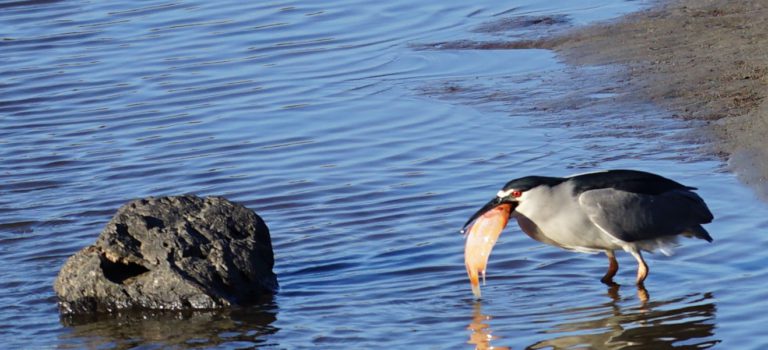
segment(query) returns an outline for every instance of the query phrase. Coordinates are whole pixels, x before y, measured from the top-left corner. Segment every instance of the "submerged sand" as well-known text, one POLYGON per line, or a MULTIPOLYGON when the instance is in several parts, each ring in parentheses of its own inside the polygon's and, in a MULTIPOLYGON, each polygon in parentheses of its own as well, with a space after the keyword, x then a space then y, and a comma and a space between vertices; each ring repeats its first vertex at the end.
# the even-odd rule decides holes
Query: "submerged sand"
POLYGON ((620 21, 595 25, 539 42, 534 46, 555 49, 568 63, 594 65, 619 64, 627 67, 626 89, 667 109, 680 118, 702 120, 701 126, 713 140, 713 151, 727 158, 729 165, 745 183, 755 187, 763 197, 768 197, 768 103, 768 1, 680 0, 660 4, 650 9, 629 15, 620 21))

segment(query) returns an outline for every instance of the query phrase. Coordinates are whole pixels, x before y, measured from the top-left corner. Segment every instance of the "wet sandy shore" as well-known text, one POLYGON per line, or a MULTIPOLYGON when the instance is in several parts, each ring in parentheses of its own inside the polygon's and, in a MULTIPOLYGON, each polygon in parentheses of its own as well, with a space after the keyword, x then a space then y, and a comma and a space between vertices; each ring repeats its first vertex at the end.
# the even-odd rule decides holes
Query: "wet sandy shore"
POLYGON ((554 38, 530 42, 523 46, 552 48, 570 63, 592 65, 622 65, 626 67, 626 88, 633 96, 651 101, 669 110, 678 117, 700 121, 701 129, 712 141, 713 151, 727 159, 730 168, 738 173, 742 181, 754 187, 765 199, 768 195, 768 104, 765 99, 768 94, 768 1, 680 0, 661 3, 650 9, 629 15, 621 20, 582 28, 554 38))

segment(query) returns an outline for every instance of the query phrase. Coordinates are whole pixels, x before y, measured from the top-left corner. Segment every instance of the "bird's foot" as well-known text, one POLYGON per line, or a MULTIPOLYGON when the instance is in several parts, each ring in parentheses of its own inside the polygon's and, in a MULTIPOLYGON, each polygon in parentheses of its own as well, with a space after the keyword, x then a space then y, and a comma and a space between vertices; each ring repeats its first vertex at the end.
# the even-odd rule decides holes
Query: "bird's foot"
POLYGON ((613 286, 618 286, 620 285, 613 281, 613 276, 604 276, 600 281, 605 284, 612 287, 613 286))

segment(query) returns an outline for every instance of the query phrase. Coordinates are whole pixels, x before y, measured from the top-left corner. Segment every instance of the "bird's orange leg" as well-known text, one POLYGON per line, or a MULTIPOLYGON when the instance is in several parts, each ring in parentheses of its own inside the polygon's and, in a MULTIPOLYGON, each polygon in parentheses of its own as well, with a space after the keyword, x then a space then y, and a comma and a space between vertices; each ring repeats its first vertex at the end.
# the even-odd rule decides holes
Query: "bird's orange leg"
POLYGON ((613 278, 616 274, 618 270, 619 266, 614 253, 612 250, 606 250, 606 255, 609 261, 609 265, 608 270, 604 276, 600 281, 610 286, 617 285, 613 280, 613 278))
POLYGON ((642 256, 640 251, 631 251, 631 253, 636 259, 638 263, 637 282, 637 286, 643 286, 645 280, 648 275, 649 271, 648 265, 647 265, 642 256))

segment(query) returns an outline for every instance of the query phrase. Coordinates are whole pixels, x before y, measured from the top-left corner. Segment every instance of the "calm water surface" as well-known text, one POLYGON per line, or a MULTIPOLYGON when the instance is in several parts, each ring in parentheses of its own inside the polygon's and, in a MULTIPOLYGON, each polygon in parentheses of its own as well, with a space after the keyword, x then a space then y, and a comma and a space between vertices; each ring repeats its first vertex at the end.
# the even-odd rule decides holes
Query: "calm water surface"
POLYGON ((763 249, 768 243, 768 208, 692 141, 688 124, 670 119, 652 106, 620 101, 616 84, 621 74, 612 67, 568 67, 544 50, 492 51, 417 49, 424 44, 453 40, 504 40, 541 35, 615 17, 648 4, 618 0, 541 2, 520 0, 505 3, 446 1, 415 5, 411 1, 245 2, 152 2, 40 1, 0 1, 0 265, 0 334, 7 348, 295 348, 575 348, 700 348, 759 349, 768 346, 763 328, 768 319, 768 259, 763 249), (223 195, 247 205, 264 217, 271 229, 282 291, 269 304, 242 310, 164 314, 138 313, 75 319, 59 317, 51 284, 65 258, 93 241, 117 208, 131 198, 179 194, 223 195), (640 302, 633 287, 634 259, 621 255, 620 288, 610 289, 598 282, 606 267, 605 257, 570 253, 538 244, 510 225, 495 249, 482 302, 473 302, 463 266, 461 223, 508 179, 529 174, 559 175, 620 166, 654 171, 698 187, 718 219, 708 227, 716 242, 688 241, 672 257, 650 255, 649 302, 640 302))

